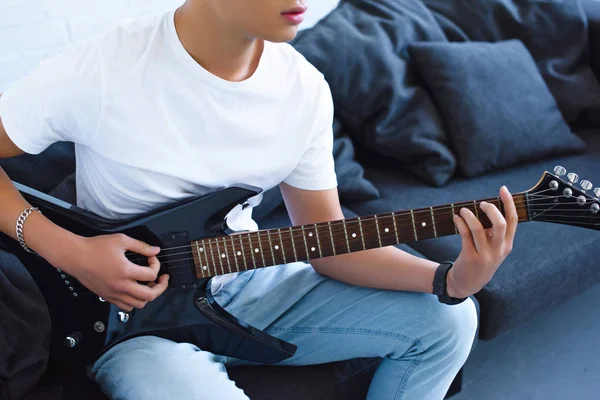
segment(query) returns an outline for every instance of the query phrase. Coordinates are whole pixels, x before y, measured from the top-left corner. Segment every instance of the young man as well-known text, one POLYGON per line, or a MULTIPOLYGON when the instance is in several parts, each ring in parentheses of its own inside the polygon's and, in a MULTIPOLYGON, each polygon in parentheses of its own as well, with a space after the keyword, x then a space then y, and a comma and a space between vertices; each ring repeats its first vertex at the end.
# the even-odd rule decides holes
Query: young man
MULTIPOLYGON (((101 215, 114 218, 141 213, 160 205, 240 182, 268 189, 279 184, 293 224, 312 223, 343 218, 338 199, 332 154, 332 98, 323 76, 285 42, 293 38, 307 6, 300 0, 188 0, 181 8, 163 15, 147 17, 116 29, 41 64, 29 77, 20 81, 0 98, 0 158, 40 152, 55 141, 74 141, 76 148, 78 205, 101 215)), ((442 304, 432 292, 437 263, 418 258, 392 247, 313 260, 310 264, 296 263, 213 278, 212 288, 220 304, 236 316, 269 333, 298 345, 297 354, 281 364, 304 365, 361 357, 383 357, 369 390, 369 399, 441 399, 469 353, 476 328, 476 312, 470 299, 455 305, 442 304)), ((248 399, 227 377, 224 365, 242 365, 246 361, 210 354, 195 346, 150 336, 131 339, 114 347, 87 369, 90 375, 112 399, 248 399)), ((143 307, 167 289, 168 276, 157 278, 159 250, 122 235, 82 238, 56 226, 34 210, 24 222, 24 243, 55 266, 68 272, 93 291, 124 311, 143 307), (148 257, 150 268, 133 265, 123 256, 126 249, 148 257), (136 281, 157 281, 152 286, 141 285, 136 281)), ((494 225, 486 232, 473 213, 465 209, 455 219, 464 249, 447 275, 447 295, 458 300, 475 293, 485 285, 511 250, 517 222, 515 206, 506 187, 500 190, 507 219, 491 204, 480 205, 494 225)), ((29 206, 0 169, 0 230, 14 238, 16 220, 29 206)), ((228 221, 238 229, 257 229, 249 208, 236 210, 228 221)), ((251 199, 254 207, 261 199, 251 199)))

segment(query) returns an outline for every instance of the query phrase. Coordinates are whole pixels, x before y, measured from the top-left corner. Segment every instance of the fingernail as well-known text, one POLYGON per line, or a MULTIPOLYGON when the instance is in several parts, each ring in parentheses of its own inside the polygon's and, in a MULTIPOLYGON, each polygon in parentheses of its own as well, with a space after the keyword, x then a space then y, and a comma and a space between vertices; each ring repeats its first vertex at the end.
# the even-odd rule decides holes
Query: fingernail
POLYGON ((453 217, 454 219, 458 219, 460 217, 456 214, 454 214, 453 217))
POLYGON ((160 247, 156 246, 153 246, 152 249, 153 251, 160 250, 160 247))

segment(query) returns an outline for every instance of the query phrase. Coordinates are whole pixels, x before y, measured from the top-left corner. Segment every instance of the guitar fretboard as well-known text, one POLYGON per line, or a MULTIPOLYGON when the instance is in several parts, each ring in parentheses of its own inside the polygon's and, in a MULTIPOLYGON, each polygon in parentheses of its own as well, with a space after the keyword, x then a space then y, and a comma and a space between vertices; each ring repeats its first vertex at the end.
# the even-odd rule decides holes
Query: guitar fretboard
MULTIPOLYGON (((491 223, 484 212, 478 206, 483 201, 494 203, 504 215, 503 205, 499 197, 482 200, 395 212, 275 229, 264 230, 203 239, 191 242, 197 278, 203 278, 293 262, 332 256, 403 243, 407 243, 450 235, 458 233, 452 218, 463 207, 469 208, 482 223, 485 228, 491 227, 491 223)), ((529 220, 525 203, 525 194, 518 194, 513 196, 521 222, 529 220)))

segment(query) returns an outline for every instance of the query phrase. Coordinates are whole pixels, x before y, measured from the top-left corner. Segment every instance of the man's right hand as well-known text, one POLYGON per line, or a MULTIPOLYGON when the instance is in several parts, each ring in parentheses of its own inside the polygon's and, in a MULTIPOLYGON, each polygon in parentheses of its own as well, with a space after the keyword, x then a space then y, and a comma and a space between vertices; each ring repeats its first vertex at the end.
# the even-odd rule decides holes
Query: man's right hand
POLYGON ((169 276, 165 274, 160 276, 157 281, 160 265, 156 256, 160 250, 145 243, 122 234, 113 234, 88 238, 80 237, 76 250, 69 255, 69 259, 51 263, 74 277, 87 288, 110 303, 125 311, 130 311, 134 308, 142 308, 149 302, 157 298, 167 289, 169 276), (125 251, 130 251, 147 257, 149 266, 140 266, 129 261, 125 255, 125 251), (145 284, 138 282, 150 282, 145 284))
MULTIPOLYGON (((73 276, 87 288, 99 296, 125 311, 130 311, 134 308, 142 308, 150 301, 154 300, 166 290, 169 277, 163 274, 157 281, 160 265, 156 256, 160 250, 122 234, 108 235, 86 238, 71 233, 57 226, 41 214, 33 213, 27 220, 24 231, 25 239, 28 246, 43 257, 55 267, 63 270, 73 276), (126 250, 143 255, 148 258, 149 267, 135 265, 124 256, 126 250), (150 283, 141 285, 138 281, 150 283)), ((15 222, 20 213, 29 205, 16 189, 9 178, 0 167, 0 231, 15 239, 15 222)), ((19 155, 24 153, 9 139, 0 117, 0 159, 19 155)))

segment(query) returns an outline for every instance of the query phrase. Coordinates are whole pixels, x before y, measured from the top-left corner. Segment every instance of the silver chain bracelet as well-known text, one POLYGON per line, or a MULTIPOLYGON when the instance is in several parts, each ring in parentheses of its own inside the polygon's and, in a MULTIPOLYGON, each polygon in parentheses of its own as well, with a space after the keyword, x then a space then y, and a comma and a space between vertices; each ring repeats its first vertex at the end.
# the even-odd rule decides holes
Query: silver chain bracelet
POLYGON ((33 211, 38 211, 41 215, 41 211, 36 207, 32 207, 30 208, 26 208, 20 215, 17 220, 16 225, 16 233, 17 239, 20 244, 24 250, 33 254, 37 254, 33 251, 26 245, 23 234, 23 226, 26 220, 33 211))

